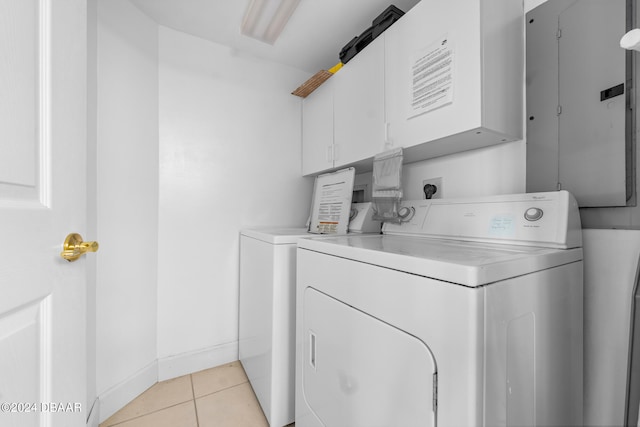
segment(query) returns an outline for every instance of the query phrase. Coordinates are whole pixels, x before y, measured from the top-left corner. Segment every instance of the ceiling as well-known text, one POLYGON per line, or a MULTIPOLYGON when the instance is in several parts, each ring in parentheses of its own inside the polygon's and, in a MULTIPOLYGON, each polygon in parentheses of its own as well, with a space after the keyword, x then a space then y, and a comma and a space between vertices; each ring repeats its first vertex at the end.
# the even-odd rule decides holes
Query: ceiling
MULTIPOLYGON (((342 47, 369 27, 374 19, 390 5, 389 0, 302 0, 289 21, 286 27, 273 46, 240 34, 240 25, 249 0, 131 0, 137 7, 161 25, 237 49, 263 59, 273 61, 312 73, 330 68, 339 62, 339 53, 342 47)), ((394 0, 392 4, 406 13, 420 0, 394 0)))

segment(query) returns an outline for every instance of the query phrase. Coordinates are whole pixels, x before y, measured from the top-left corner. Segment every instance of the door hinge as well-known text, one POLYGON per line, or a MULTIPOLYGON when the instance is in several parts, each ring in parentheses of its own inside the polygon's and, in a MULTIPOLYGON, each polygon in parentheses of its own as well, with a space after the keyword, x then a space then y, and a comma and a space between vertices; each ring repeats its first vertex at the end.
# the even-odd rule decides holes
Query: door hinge
POLYGON ((434 372, 433 377, 433 412, 437 414, 438 396, 438 374, 434 372))
POLYGON ((563 106, 559 105, 557 107, 557 114, 558 116, 562 114, 562 107, 563 106))

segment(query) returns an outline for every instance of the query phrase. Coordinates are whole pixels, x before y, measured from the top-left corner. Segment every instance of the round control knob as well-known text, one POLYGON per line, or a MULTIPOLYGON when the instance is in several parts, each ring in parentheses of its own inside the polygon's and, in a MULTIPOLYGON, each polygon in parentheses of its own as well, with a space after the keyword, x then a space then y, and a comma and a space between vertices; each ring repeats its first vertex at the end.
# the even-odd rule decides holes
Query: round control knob
POLYGON ((527 209, 524 215, 525 219, 529 221, 536 221, 543 217, 543 210, 539 208, 535 208, 533 207, 528 209, 527 209))
POLYGON ((412 207, 401 207, 398 211, 398 216, 404 221, 408 221, 412 218, 415 213, 415 209, 412 207))

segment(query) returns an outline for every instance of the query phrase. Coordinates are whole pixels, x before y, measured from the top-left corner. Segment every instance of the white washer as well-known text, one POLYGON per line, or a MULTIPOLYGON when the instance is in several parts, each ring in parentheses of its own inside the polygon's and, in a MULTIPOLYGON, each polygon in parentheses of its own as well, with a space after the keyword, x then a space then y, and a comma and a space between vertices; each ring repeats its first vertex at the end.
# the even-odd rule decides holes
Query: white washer
POLYGON ((410 220, 402 225, 385 224, 383 236, 346 236, 315 240, 301 239, 298 243, 296 379, 296 427, 339 426, 427 426, 582 425, 583 302, 581 231, 577 205, 569 192, 557 192, 477 198, 404 202, 402 212, 410 220))
POLYGON ((298 228, 281 228, 277 229, 247 229, 241 231, 240 244, 239 346, 239 358, 247 375, 270 426, 281 427, 294 422, 295 298, 296 260, 296 243, 300 238, 310 236, 306 229, 298 228))
MULTIPOLYGON (((240 284, 239 307, 239 358, 266 417, 271 427, 280 427, 294 422, 295 334, 296 244, 301 237, 320 236, 309 233, 306 228, 263 228, 242 230, 240 234, 240 284)), ((349 225, 349 231, 358 233, 380 231, 380 223, 371 219, 370 203, 359 203, 352 208, 359 213, 349 225)))

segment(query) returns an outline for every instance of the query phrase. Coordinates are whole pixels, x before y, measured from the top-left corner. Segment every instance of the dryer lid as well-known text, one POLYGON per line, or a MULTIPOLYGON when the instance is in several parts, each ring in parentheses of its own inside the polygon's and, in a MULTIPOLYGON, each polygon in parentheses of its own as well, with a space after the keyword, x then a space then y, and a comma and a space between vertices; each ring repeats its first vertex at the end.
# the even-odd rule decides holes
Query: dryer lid
POLYGON ((244 229, 240 231, 241 236, 245 236, 248 237, 272 244, 295 244, 300 238, 305 237, 312 236, 306 228, 286 228, 264 228, 244 229))
POLYGON ((319 239, 301 239, 298 244, 299 249, 308 250, 375 265, 425 277, 475 287, 531 273, 582 260, 582 248, 558 249, 524 246, 470 242, 409 236, 383 235, 356 235, 319 239))

